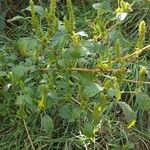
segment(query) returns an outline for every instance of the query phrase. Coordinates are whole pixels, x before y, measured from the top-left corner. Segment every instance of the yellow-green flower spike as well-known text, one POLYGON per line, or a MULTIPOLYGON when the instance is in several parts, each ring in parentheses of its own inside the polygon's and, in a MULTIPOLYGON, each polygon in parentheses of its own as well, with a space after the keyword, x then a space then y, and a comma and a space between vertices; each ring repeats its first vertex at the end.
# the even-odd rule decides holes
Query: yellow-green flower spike
POLYGON ((125 0, 121 0, 119 1, 118 2, 118 8, 116 10, 117 13, 128 12, 134 11, 133 10, 131 4, 128 4, 130 3, 123 1, 125 0))
POLYGON ((32 25, 33 29, 38 30, 39 25, 39 21, 37 16, 36 15, 34 4, 35 3, 31 0, 30 0, 30 4, 32 19, 31 17, 32 21, 32 25))
POLYGON ((56 9, 56 0, 51 0, 50 7, 50 15, 51 17, 55 17, 56 9))
POLYGON ((45 102, 43 100, 39 100, 38 103, 38 107, 41 109, 39 110, 44 110, 45 108, 45 102))
POLYGON ((139 25, 138 39, 137 44, 136 50, 137 48, 137 50, 142 48, 144 46, 145 38, 146 28, 146 24, 144 20, 142 20, 139 25))
POLYGON ((56 16, 56 0, 52 0, 50 4, 49 11, 46 9, 45 12, 45 16, 47 20, 48 24, 48 37, 51 37, 56 31, 57 33, 58 27, 58 18, 56 16))
POLYGON ((64 21, 64 23, 67 31, 71 36, 73 34, 75 27, 75 20, 73 8, 71 0, 67 0, 67 7, 69 15, 69 16, 68 20, 65 16, 64 21))
POLYGON ((146 71, 146 68, 143 66, 142 66, 139 72, 139 79, 142 83, 145 79, 146 71))

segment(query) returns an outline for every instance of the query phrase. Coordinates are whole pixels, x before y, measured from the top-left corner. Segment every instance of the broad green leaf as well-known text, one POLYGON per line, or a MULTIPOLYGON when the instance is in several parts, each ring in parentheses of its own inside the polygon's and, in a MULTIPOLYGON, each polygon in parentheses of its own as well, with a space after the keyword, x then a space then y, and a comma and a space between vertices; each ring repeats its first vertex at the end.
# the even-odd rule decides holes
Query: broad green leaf
POLYGON ((27 114, 24 108, 25 107, 21 107, 17 110, 17 114, 20 119, 23 119, 27 117, 27 114))
MULTIPOLYGON (((42 7, 40 6, 34 5, 35 10, 39 15, 43 15, 44 11, 42 7)), ((25 10, 31 11, 31 9, 29 5, 25 10)))
POLYGON ((55 51, 59 53, 62 52, 63 47, 64 49, 65 44, 67 41, 67 37, 66 33, 62 31, 57 31, 59 32, 55 33, 51 40, 51 42, 54 46, 55 51))
POLYGON ((38 40, 32 37, 26 37, 25 43, 26 41, 27 43, 27 48, 31 51, 32 49, 32 51, 36 49, 36 47, 37 49, 39 45, 38 40))
POLYGON ((149 110, 150 110, 150 97, 145 93, 140 93, 136 95, 136 98, 139 108, 144 111, 149 110))
POLYGON ((94 96, 100 92, 104 89, 102 86, 96 83, 90 83, 86 85, 84 91, 84 92, 88 97, 89 98, 94 96))
POLYGON ((65 105, 60 108, 59 112, 59 116, 64 119, 70 122, 74 122, 75 120, 80 118, 81 113, 81 109, 77 107, 74 107, 68 104, 69 105, 65 105))
POLYGON ((48 136, 51 136, 53 132, 54 128, 54 124, 52 118, 48 115, 44 114, 46 115, 42 116, 41 121, 41 126, 42 128, 48 136))
POLYGON ((115 31, 111 31, 109 34, 109 38, 114 42, 118 40, 116 39, 119 39, 121 43, 125 41, 125 39, 122 34, 121 31, 117 30, 113 30, 115 31))
POLYGON ((121 98, 121 92, 119 88, 110 88, 107 92, 108 96, 112 97, 111 98, 115 97, 117 99, 115 100, 120 100, 121 98))
POLYGON ((128 128, 132 127, 134 124, 135 124, 137 115, 136 114, 128 104, 124 102, 118 102, 118 103, 123 111, 124 114, 128 123, 128 128))
POLYGON ((23 95, 19 95, 16 99, 16 103, 15 104, 19 106, 24 106, 25 105, 24 96, 23 95))
POLYGON ((0 77, 8 76, 7 75, 7 73, 3 71, 0 71, 0 77))
POLYGON ((22 106, 26 104, 26 105, 31 106, 33 105, 32 98, 31 99, 30 95, 19 95, 16 100, 16 105, 22 106))
POLYGON ((110 6, 109 2, 105 1, 104 2, 93 4, 92 7, 97 10, 101 13, 111 12, 112 10, 110 6))
POLYGON ((112 99, 115 95, 115 89, 113 88, 111 88, 107 90, 107 95, 111 97, 112 99))
POLYGON ((19 65, 18 65, 12 68, 14 69, 12 69, 13 77, 12 76, 13 81, 15 81, 17 83, 23 79, 27 74, 27 73, 29 70, 30 69, 26 66, 22 64, 21 64, 19 65))
POLYGON ((73 59, 76 59, 80 57, 81 53, 80 47, 76 46, 75 48, 71 50, 71 55, 73 59))
POLYGON ((30 54, 34 54, 33 53, 39 45, 38 46, 38 42, 35 38, 29 37, 22 37, 24 38, 20 38, 16 41, 15 46, 16 50, 22 55, 20 56, 26 56, 30 54))
POLYGON ((82 131, 83 131, 83 134, 89 138, 93 138, 95 136, 94 131, 94 125, 92 123, 88 122, 86 123, 85 124, 82 131))
POLYGON ((63 119, 70 120, 71 120, 71 109, 69 107, 71 106, 67 105, 65 105, 61 107, 59 111, 59 116, 63 118, 63 119))
POLYGON ((80 118, 81 113, 81 109, 77 107, 74 107, 72 111, 72 119, 75 120, 80 118))

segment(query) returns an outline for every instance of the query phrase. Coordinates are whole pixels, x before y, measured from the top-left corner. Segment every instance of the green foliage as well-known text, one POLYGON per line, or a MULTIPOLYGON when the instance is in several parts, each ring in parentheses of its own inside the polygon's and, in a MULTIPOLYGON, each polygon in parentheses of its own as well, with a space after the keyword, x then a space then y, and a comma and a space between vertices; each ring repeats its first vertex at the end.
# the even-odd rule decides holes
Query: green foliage
MULTIPOLYGON (((82 149, 104 149, 108 146, 108 149, 117 149, 134 148, 135 139, 147 143, 148 139, 147 133, 142 133, 138 127, 139 120, 138 111, 142 111, 142 113, 149 111, 149 80, 146 76, 150 68, 147 64, 147 54, 150 46, 147 41, 146 28, 148 25, 146 18, 140 18, 136 28, 137 36, 132 37, 124 30, 124 24, 130 15, 118 20, 118 14, 134 12, 134 2, 132 5, 122 0, 118 2, 118 8, 110 1, 93 4, 89 12, 85 15, 83 20, 79 20, 82 15, 78 17, 73 13, 77 11, 72 4, 71 0, 67 0, 67 13, 62 23, 57 16, 57 7, 56 0, 51 1, 48 8, 37 7, 31 0, 28 9, 31 13, 31 18, 24 17, 32 24, 26 27, 31 29, 26 37, 19 35, 17 39, 13 40, 9 43, 2 43, 0 57, 0 79, 1 109, 0 116, 4 124, 9 124, 0 129, 2 134, 0 146, 5 147, 2 149, 62 149, 67 147, 82 149), (79 21, 88 22, 88 24, 82 31, 79 25, 79 21), (8 147, 7 141, 12 141, 8 147), (14 135, 10 136, 11 132, 14 135), (133 136, 134 134, 139 136, 133 136)), ((143 125, 143 130, 148 131, 147 127, 143 125)), ((22 16, 16 19, 20 18, 23 22, 22 16)))
POLYGON ((129 125, 128 124, 128 128, 132 127, 135 123, 136 121, 136 113, 132 110, 130 106, 124 102, 118 102, 118 103, 122 109, 127 121, 129 125))
POLYGON ((104 2, 93 4, 92 7, 98 11, 100 13, 105 13, 113 11, 112 10, 112 9, 109 2, 108 1, 104 1, 104 2))
POLYGON ((143 93, 140 93, 136 95, 136 99, 138 106, 141 110, 145 111, 148 110, 146 111, 150 110, 150 98, 147 94, 143 93))
POLYGON ((83 130, 83 134, 84 134, 89 138, 93 138, 95 136, 94 131, 94 127, 92 123, 87 122, 84 126, 83 130))
POLYGON ((93 82, 89 83, 85 86, 85 87, 84 91, 83 91, 85 95, 89 98, 94 96, 103 90, 103 86, 102 88, 99 84, 95 83, 91 83, 93 82))
POLYGON ((51 116, 49 116, 45 114, 45 115, 42 116, 41 121, 41 128, 45 131, 48 136, 51 136, 54 129, 54 125, 53 120, 49 117, 51 116))
POLYGON ((72 106, 68 104, 67 104, 63 106, 62 106, 59 111, 59 116, 63 118, 64 119, 65 119, 70 122, 73 122, 80 118, 82 116, 80 116, 82 112, 81 109, 82 108, 72 106))

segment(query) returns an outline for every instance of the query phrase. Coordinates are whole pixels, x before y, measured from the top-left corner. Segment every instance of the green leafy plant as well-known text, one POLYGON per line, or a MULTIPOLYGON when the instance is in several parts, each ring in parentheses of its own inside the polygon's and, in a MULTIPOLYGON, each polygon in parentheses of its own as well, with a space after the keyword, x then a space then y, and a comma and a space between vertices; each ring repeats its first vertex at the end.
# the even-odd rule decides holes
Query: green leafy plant
MULTIPOLYGON (((88 36, 84 36, 78 32, 77 24, 73 6, 71 0, 67 0, 67 8, 68 14, 64 17, 64 22, 60 22, 57 16, 56 9, 56 0, 51 1, 50 6, 43 10, 42 17, 37 11, 33 1, 30 0, 30 4, 31 20, 31 25, 32 33, 27 37, 21 37, 17 40, 13 41, 13 48, 8 45, 9 51, 5 51, 5 47, 2 47, 3 52, 0 56, 1 60, 0 71, 0 83, 2 102, 2 108, 0 114, 3 121, 12 124, 11 130, 18 127, 18 130, 9 138, 9 134, 3 135, 8 127, 6 127, 1 131, 3 134, 2 143, 8 138, 10 142, 17 135, 20 140, 19 142, 10 143, 10 147, 6 145, 9 143, 0 144, 4 147, 11 149, 15 147, 30 149, 62 149, 67 147, 82 149, 94 149, 99 148, 120 149, 130 147, 134 148, 134 141, 130 132, 136 133, 136 127, 139 123, 138 117, 138 112, 142 110, 144 112, 149 111, 150 100, 149 95, 145 90, 150 83, 146 77, 147 71, 147 66, 143 65, 143 68, 139 64, 142 56, 150 49, 150 45, 145 45, 146 33, 146 24, 143 19, 138 25, 139 30, 137 36, 133 41, 129 41, 121 30, 123 23, 116 17, 116 12, 130 12, 132 9, 130 4, 122 0, 118 2, 118 8, 112 8, 110 2, 104 2, 92 5, 95 10, 94 15, 88 28, 90 28, 88 36), (8 113, 11 119, 4 120, 8 113), (135 69, 132 68, 131 65, 139 66, 135 69), (134 103, 130 102, 130 95, 134 103), (135 70, 138 76, 133 74, 135 70), (3 100, 9 99, 7 103, 3 100), (5 110, 6 107, 11 110, 5 110), (106 10, 106 6, 109 6, 106 10)), ((145 141, 148 141, 148 135, 143 135, 145 141)), ((138 136, 136 139, 140 139, 138 136)))

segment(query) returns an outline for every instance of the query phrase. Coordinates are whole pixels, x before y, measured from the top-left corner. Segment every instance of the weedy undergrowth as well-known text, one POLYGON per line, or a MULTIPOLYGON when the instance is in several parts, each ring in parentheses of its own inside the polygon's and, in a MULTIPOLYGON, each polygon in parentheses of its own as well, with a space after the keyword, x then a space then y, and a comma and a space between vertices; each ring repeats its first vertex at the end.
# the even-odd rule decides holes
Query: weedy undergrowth
MULTIPOLYGON (((150 84, 146 76, 150 74, 148 69, 145 65, 138 67, 137 78, 130 78, 132 75, 132 69, 129 64, 138 64, 137 60, 150 49, 150 45, 145 45, 145 35, 147 31, 147 25, 144 20, 140 21, 138 28, 139 28, 137 37, 135 41, 128 41, 121 32, 120 29, 122 22, 133 9, 132 5, 122 0, 118 1, 118 8, 113 9, 109 2, 104 1, 93 5, 96 16, 92 21, 89 35, 83 31, 79 32, 76 26, 76 18, 71 0, 67 0, 67 8, 68 14, 64 17, 64 22, 60 22, 57 16, 56 9, 56 0, 51 1, 50 6, 44 10, 42 16, 37 15, 36 8, 34 2, 30 0, 30 4, 32 32, 30 36, 20 38, 14 45, 15 52, 9 58, 8 53, 3 52, 1 56, 2 60, 6 59, 8 63, 3 62, 1 66, 0 78, 1 82, 1 94, 3 99, 9 99, 7 106, 3 100, 2 106, 7 107, 11 102, 13 105, 9 111, 1 111, 2 122, 6 123, 5 116, 11 111, 11 118, 8 122, 13 125, 10 130, 17 127, 16 133, 21 142, 11 143, 9 149, 16 147, 20 149, 60 149, 64 148, 87 149, 114 149, 133 148, 137 146, 133 138, 140 139, 140 137, 132 136, 131 132, 135 130, 139 123, 138 116, 139 112, 148 112, 150 108, 150 98, 145 89, 150 84), (127 102, 124 94, 133 97, 134 104, 132 108, 130 103, 127 102), (124 19, 122 19, 122 15, 126 15, 124 19), (110 9, 105 9, 108 5, 110 9), (134 85, 131 88, 130 84, 134 85), (24 127, 24 130, 19 129, 24 127)), ((1 131, 3 133, 2 142, 6 138, 13 139, 16 134, 4 136, 7 126, 1 131)), ((148 142, 149 135, 145 133, 142 140, 148 142)), ((2 147, 7 147, 7 143, 3 143, 2 147)), ((148 144, 145 144, 146 149, 148 144)))

